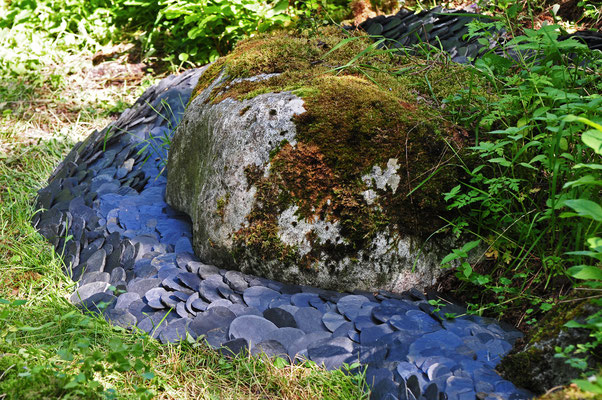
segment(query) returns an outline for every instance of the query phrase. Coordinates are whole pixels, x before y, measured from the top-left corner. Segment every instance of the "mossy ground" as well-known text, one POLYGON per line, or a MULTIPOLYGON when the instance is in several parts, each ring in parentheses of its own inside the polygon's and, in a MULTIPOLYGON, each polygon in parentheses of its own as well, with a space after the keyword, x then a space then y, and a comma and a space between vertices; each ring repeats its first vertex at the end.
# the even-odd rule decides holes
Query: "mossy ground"
POLYGON ((351 256, 371 240, 376 232, 387 226, 402 234, 412 234, 425 238, 443 225, 442 216, 449 216, 441 195, 456 185, 463 172, 455 163, 454 152, 461 151, 471 142, 466 131, 448 122, 440 100, 473 84, 485 94, 483 81, 475 83, 469 69, 455 64, 429 61, 376 49, 370 38, 357 32, 345 32, 332 26, 311 37, 284 31, 263 35, 241 42, 233 52, 210 66, 195 89, 195 96, 205 90, 223 72, 225 77, 222 83, 214 87, 207 100, 216 103, 228 98, 243 100, 268 92, 290 91, 304 99, 306 112, 295 117, 298 143, 294 146, 284 143, 272 154, 270 175, 248 174, 249 182, 257 186, 256 207, 249 216, 249 225, 236 234, 240 246, 253 247, 269 256, 275 251, 283 257, 295 253, 279 242, 276 216, 292 205, 298 206, 298 216, 310 222, 317 219, 340 222, 343 244, 314 244, 317 253, 296 261, 308 265, 324 251, 336 259, 351 256), (398 191, 378 190, 378 203, 369 206, 361 194, 371 186, 361 179, 376 165, 384 168, 390 158, 398 160, 401 180, 398 191), (261 74, 279 74, 268 79, 257 81, 243 80, 261 74))

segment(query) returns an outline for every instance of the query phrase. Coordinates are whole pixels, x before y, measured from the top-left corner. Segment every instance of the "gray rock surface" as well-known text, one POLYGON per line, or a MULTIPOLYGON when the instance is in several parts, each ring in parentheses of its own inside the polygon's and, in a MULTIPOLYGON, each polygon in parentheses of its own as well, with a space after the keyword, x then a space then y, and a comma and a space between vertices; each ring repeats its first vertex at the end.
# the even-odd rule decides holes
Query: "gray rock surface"
MULTIPOLYGON (((341 257, 322 252, 312 263, 310 268, 301 266, 299 262, 283 260, 278 254, 258 254, 236 240, 242 229, 249 226, 249 216, 262 200, 257 198, 257 186, 249 177, 249 171, 258 176, 268 177, 272 173, 271 156, 285 144, 295 147, 297 143, 294 117, 305 113, 304 100, 291 92, 267 93, 239 101, 229 97, 216 104, 209 100, 212 91, 226 86, 227 78, 222 74, 216 79, 190 103, 182 121, 175 133, 169 154, 166 199, 170 205, 192 217, 194 251, 203 261, 225 268, 278 280, 340 290, 354 289, 404 291, 414 287, 423 288, 432 284, 441 273, 440 261, 449 251, 449 241, 428 242, 408 234, 403 235, 388 226, 381 227, 363 247, 356 250, 355 254, 341 257)), ((312 254, 317 244, 347 246, 340 222, 323 217, 310 221, 299 215, 298 206, 292 206, 277 214, 277 240, 285 247, 296 249, 295 257, 304 257, 312 254)), ((391 158, 383 169, 376 164, 362 179, 369 189, 365 194, 366 207, 371 206, 377 193, 396 193, 402 176, 400 160, 391 158)))

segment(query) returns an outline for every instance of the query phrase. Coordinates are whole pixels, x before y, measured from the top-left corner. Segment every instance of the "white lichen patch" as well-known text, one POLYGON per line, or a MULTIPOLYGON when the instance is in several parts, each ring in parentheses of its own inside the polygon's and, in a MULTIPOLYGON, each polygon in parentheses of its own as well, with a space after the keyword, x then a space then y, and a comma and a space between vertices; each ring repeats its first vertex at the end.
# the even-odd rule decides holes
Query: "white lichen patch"
MULTIPOLYGON (((368 187, 375 187, 381 190, 386 190, 387 186, 392 192, 394 194, 398 188, 401 179, 397 172, 400 167, 397 159, 392 158, 388 160, 386 169, 383 171, 380 166, 377 165, 373 166, 372 171, 368 174, 363 176, 362 179, 368 187)), ((370 198, 373 203, 376 198, 368 191, 364 192, 364 197, 368 203, 370 198)))
POLYGON ((319 219, 314 222, 308 222, 305 218, 299 219, 297 214, 298 206, 291 206, 279 215, 278 220, 278 234, 281 241, 286 245, 297 247, 299 255, 303 256, 307 254, 311 251, 312 245, 308 239, 308 234, 313 233, 316 237, 317 243, 322 244, 329 242, 333 244, 342 244, 342 237, 340 233, 340 226, 339 222, 330 222, 319 219))

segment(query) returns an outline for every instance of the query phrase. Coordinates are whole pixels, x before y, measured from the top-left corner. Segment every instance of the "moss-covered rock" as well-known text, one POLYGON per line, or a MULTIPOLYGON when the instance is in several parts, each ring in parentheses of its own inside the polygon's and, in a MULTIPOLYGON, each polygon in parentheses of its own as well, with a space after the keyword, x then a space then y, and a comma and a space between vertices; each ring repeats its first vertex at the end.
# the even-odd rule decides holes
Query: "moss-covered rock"
POLYGON ((444 218, 450 218, 442 197, 464 176, 455 154, 463 154, 469 142, 467 132, 447 121, 441 99, 468 86, 472 76, 465 67, 397 56, 385 51, 363 51, 374 44, 366 37, 330 29, 313 38, 281 32, 244 41, 229 55, 212 64, 200 79, 183 121, 175 135, 169 157, 167 200, 175 207, 189 214, 193 220, 195 251, 207 261, 268 277, 338 289, 375 289, 402 290, 414 286, 430 286, 439 274, 439 260, 448 252, 451 239, 441 235, 426 239, 445 225, 444 218))
MULTIPOLYGON (((571 346, 583 345, 591 340, 589 330, 578 328, 569 328, 564 325, 571 320, 583 322, 586 317, 596 312, 600 309, 587 301, 566 303, 558 306, 547 314, 530 332, 524 340, 524 345, 517 348, 503 359, 498 368, 502 376, 520 387, 526 388, 536 394, 543 394, 554 388, 570 385, 571 380, 581 377, 582 371, 566 363, 564 358, 555 357, 557 347, 565 348, 571 346)), ((589 369, 600 368, 601 359, 597 359, 590 357, 587 362, 589 369)), ((560 397, 562 393, 567 394, 579 392, 567 390, 552 396, 543 398, 583 398, 581 397, 560 397)), ((575 354, 577 358, 585 359, 585 354, 575 354)))

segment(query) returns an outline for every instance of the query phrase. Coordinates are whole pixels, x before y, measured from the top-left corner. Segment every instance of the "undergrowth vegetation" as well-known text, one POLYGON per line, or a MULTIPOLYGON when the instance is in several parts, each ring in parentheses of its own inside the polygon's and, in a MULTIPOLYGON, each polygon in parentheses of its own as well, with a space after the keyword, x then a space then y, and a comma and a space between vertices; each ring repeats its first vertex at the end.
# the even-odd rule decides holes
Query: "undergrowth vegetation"
MULTIPOLYGON (((561 303, 588 300, 599 310, 601 305, 599 291, 602 287, 602 193, 600 189, 602 185, 602 96, 602 55, 575 39, 561 40, 561 28, 556 25, 547 25, 538 30, 523 29, 503 46, 504 57, 490 51, 475 61, 474 70, 488 80, 496 99, 483 109, 470 109, 468 105, 474 91, 472 87, 446 99, 455 120, 468 126, 476 132, 474 151, 483 161, 477 168, 468 168, 459 157, 470 178, 444 194, 450 209, 459 210, 459 217, 448 222, 454 233, 472 235, 474 240, 445 258, 443 264, 459 259, 463 262, 454 274, 463 283, 458 291, 468 300, 470 312, 509 317, 518 324, 535 324, 543 314, 561 303), (472 255, 476 263, 467 262, 472 255)), ((591 330, 591 340, 578 346, 556 350, 573 366, 585 370, 587 357, 595 357, 602 340, 601 311, 585 317, 585 323, 569 322, 566 327, 582 327, 591 330)), ((589 371, 590 379, 578 381, 580 387, 602 395, 601 378, 589 371)), ((487 24, 479 23, 477 29, 487 24)))

